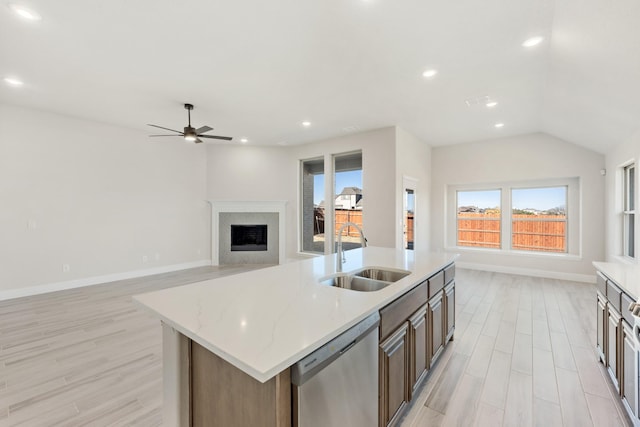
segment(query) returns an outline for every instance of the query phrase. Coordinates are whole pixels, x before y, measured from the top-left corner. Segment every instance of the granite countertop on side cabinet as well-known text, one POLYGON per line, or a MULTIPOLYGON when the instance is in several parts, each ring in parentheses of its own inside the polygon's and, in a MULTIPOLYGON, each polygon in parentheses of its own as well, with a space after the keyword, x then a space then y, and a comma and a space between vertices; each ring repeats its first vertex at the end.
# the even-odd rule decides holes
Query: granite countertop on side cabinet
POLYGON ((635 299, 640 297, 640 265, 612 262, 593 262, 594 267, 616 283, 626 293, 635 299))
POLYGON ((345 251, 346 261, 341 270, 348 272, 366 267, 377 267, 408 270, 411 274, 377 292, 358 292, 320 284, 319 279, 336 272, 336 255, 328 255, 149 293, 135 296, 134 300, 160 317, 162 321, 261 382, 267 381, 308 354, 411 289, 416 285, 455 261, 457 254, 438 253, 374 247, 345 251))

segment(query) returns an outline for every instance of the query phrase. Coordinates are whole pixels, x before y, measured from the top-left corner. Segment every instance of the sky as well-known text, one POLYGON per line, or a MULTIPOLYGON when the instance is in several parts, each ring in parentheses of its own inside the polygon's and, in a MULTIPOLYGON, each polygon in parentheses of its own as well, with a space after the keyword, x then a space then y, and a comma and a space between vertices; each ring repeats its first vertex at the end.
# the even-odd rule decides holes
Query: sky
MULTIPOLYGON (((362 170, 354 170, 356 171, 337 172, 335 175, 336 189, 335 193, 338 194, 342 191, 344 187, 357 187, 362 189, 362 170)), ((314 204, 318 204, 324 200, 324 174, 314 176, 314 204)))
MULTIPOLYGON (((542 211, 561 206, 566 206, 566 187, 555 187, 528 189, 512 189, 512 207, 515 209, 523 209, 530 208, 542 211)), ((458 206, 476 206, 480 208, 492 208, 500 205, 500 190, 492 190, 488 191, 458 191, 458 206)))

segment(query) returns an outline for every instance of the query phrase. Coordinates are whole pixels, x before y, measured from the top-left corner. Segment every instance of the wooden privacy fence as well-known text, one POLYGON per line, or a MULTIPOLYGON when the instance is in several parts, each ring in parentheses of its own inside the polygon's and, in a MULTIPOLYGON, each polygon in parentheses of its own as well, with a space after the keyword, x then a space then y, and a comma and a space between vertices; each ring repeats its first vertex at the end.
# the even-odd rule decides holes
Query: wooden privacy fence
MULTIPOLYGON (((566 252, 566 216, 562 215, 512 215, 512 236, 511 243, 512 249, 551 252, 566 252)), ((500 248, 501 236, 501 222, 500 215, 496 213, 471 213, 465 212, 458 214, 457 225, 458 246, 464 246, 494 248, 500 248)))

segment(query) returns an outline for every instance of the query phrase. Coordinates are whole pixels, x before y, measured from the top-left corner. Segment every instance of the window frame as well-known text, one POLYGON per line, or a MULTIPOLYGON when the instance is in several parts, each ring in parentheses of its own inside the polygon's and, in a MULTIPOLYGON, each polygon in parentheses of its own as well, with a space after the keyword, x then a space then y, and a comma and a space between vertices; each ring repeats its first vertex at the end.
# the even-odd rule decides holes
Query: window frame
POLYGON ((504 233, 503 226, 503 190, 498 187, 496 188, 470 189, 457 189, 455 192, 455 207, 456 219, 455 223, 456 229, 455 236, 456 248, 475 248, 489 250, 501 250, 503 247, 503 237, 504 233), (459 245, 459 227, 458 208, 459 210, 458 201, 458 194, 461 192, 480 192, 483 191, 499 191, 499 197, 500 217, 495 219, 483 219, 490 221, 499 221, 499 238, 498 247, 490 247, 466 245, 459 245))
POLYGON ((560 257, 570 259, 582 259, 582 228, 581 181, 579 177, 563 177, 550 179, 518 181, 494 182, 474 184, 449 184, 446 188, 445 198, 444 243, 446 250, 461 252, 476 252, 533 257, 560 257), (512 215, 511 190, 524 188, 558 187, 567 186, 567 201, 566 252, 533 251, 512 249, 512 215), (489 190, 502 189, 501 207, 509 207, 507 212, 501 211, 501 238, 502 244, 501 249, 463 246, 457 246, 457 191, 489 190))
POLYGON ((623 178, 622 187, 622 199, 623 203, 622 212, 622 256, 629 260, 635 261, 636 257, 635 220, 636 222, 635 214, 636 196, 635 198, 636 180, 636 163, 633 161, 622 166, 622 174, 623 178), (628 226, 633 222, 633 227, 628 226), (630 255, 629 248, 633 251, 630 255), (629 242, 630 237, 632 241, 629 242))
POLYGON ((545 253, 564 254, 568 253, 569 231, 568 223, 569 213, 569 185, 544 185, 546 186, 523 187, 510 187, 510 200, 513 200, 513 190, 531 190, 549 188, 556 188, 565 187, 565 215, 564 219, 553 219, 536 217, 531 219, 525 218, 518 219, 519 221, 544 222, 558 222, 560 221, 565 223, 565 231, 564 238, 565 240, 564 251, 559 251, 532 250, 516 248, 514 246, 514 240, 513 221, 514 221, 513 217, 514 213, 513 202, 510 205, 510 220, 511 224, 510 241, 510 246, 511 250, 520 252, 531 253, 545 253))

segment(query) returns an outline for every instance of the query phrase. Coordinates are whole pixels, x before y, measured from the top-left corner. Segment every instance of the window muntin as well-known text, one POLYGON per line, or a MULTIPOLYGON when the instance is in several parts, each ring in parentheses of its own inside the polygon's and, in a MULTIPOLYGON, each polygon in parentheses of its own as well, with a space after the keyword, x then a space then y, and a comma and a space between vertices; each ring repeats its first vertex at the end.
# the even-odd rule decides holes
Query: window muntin
POLYGON ((554 252, 567 253, 567 202, 568 186, 558 186, 556 187, 515 188, 511 191, 511 248, 515 250, 542 252, 554 252))
POLYGON ((501 190, 475 190, 471 191, 456 191, 456 204, 457 220, 456 218, 457 235, 456 242, 458 246, 490 248, 501 249, 501 190))
POLYGON ((630 258, 635 258, 635 163, 623 167, 623 199, 624 203, 623 210, 623 255, 630 258))

